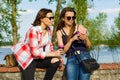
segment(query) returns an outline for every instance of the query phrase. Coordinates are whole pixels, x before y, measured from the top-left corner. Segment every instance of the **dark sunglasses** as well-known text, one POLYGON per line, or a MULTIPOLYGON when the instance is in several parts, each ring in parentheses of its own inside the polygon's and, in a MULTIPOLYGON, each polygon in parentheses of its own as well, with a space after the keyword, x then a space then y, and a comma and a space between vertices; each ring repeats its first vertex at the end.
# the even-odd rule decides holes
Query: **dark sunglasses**
POLYGON ((53 20, 55 18, 53 17, 45 17, 49 19, 49 20, 53 20))
POLYGON ((74 20, 77 18, 74 16, 70 17, 72 16, 67 16, 67 18, 66 16, 67 20, 71 20, 71 17, 73 21, 74 20))

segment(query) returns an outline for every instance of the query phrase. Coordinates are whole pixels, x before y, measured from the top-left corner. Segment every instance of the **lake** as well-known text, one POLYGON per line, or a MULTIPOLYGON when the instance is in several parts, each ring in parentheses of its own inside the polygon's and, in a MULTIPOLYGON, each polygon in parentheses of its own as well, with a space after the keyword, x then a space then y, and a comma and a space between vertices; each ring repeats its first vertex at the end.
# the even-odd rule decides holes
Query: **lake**
POLYGON ((11 54, 12 52, 10 48, 0 48, 0 64, 5 64, 5 60, 3 60, 5 55, 7 54, 11 54))
MULTIPOLYGON (((96 49, 91 51, 92 54, 91 54, 96 60, 97 58, 98 63, 119 63, 120 61, 120 48, 117 48, 113 50, 108 48, 109 47, 103 46, 101 46, 98 51, 96 47, 96 49)), ((10 48, 10 47, 6 48, 0 48, 0 64, 5 64, 5 61, 3 60, 5 55, 7 54, 11 54, 12 52, 10 48)), ((64 55, 63 57, 65 60, 66 63, 66 59, 64 55)))

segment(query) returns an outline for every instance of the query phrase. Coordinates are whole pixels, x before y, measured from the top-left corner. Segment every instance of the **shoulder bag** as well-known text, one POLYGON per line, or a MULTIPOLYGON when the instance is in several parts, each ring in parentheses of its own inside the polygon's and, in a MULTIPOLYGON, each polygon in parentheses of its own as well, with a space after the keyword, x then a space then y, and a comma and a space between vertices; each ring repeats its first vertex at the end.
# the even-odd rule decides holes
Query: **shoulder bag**
MULTIPOLYGON (((91 56, 88 52, 88 54, 90 57, 87 59, 83 59, 83 61, 80 57, 80 55, 76 50, 72 44, 72 48, 74 49, 76 57, 77 57, 79 63, 82 63, 84 71, 87 73, 89 73, 93 72, 93 71, 98 69, 100 65, 97 63, 96 59, 92 58, 91 56)), ((83 54, 84 54, 84 53, 83 52, 83 54)))

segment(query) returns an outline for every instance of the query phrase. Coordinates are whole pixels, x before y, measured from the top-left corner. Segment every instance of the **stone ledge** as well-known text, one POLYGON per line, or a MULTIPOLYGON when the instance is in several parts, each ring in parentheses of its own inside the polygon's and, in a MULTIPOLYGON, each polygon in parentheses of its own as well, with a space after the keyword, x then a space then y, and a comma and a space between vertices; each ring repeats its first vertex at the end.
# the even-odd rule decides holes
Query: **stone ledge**
POLYGON ((0 67, 0 72, 4 72, 2 73, 9 72, 19 72, 20 71, 18 67, 10 67, 12 68, 6 67, 0 67))
POLYGON ((103 70, 111 70, 120 69, 120 63, 102 63, 104 64, 100 64, 100 69, 103 70))
MULTIPOLYGON (((100 66, 99 70, 109 70, 120 69, 120 63, 102 63, 104 64, 100 64, 100 66)), ((16 72, 20 72, 19 68, 17 67, 10 67, 0 66, 0 73, 11 72, 12 73, 16 72)), ((62 66, 58 68, 58 71, 63 71, 65 67, 63 64, 62 66)), ((36 71, 45 71, 45 69, 40 68, 36 68, 36 71)))
MULTIPOLYGON (((16 72, 20 72, 19 68, 17 67, 7 67, 4 66, 0 67, 0 73, 11 72, 12 73, 16 72)), ((59 71, 63 71, 65 67, 64 65, 63 65, 59 67, 58 70, 59 71)), ((45 71, 45 69, 41 68, 36 68, 36 71, 45 71)))

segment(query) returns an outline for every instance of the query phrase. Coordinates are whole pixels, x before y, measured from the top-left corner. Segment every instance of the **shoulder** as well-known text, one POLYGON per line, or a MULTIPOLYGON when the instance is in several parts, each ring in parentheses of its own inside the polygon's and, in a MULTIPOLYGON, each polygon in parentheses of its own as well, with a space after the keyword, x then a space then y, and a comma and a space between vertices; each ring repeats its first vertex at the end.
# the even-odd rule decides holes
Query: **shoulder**
POLYGON ((30 35, 38 35, 38 33, 42 32, 38 26, 34 26, 30 27, 30 28, 27 33, 30 35))
POLYGON ((49 30, 53 31, 53 26, 49 26, 48 29, 51 29, 49 30))
POLYGON ((81 24, 77 24, 77 28, 79 32, 80 30, 80 33, 84 34, 87 33, 87 29, 81 24))
POLYGON ((55 33, 59 36, 61 36, 62 35, 61 30, 59 30, 55 33))
POLYGON ((33 31, 37 32, 35 31, 41 31, 39 27, 37 26, 33 26, 28 30, 33 31))

